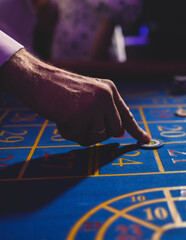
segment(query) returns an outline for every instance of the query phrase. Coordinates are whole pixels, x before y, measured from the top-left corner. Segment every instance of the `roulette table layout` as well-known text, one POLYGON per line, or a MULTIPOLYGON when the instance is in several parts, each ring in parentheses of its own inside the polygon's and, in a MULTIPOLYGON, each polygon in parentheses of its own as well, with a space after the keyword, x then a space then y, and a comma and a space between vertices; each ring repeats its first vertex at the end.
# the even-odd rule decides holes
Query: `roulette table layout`
POLYGON ((159 149, 140 149, 136 141, 127 132, 122 138, 112 138, 90 147, 82 147, 73 142, 67 141, 60 136, 54 123, 44 119, 32 112, 12 97, 1 92, 0 97, 0 191, 0 240, 9 240, 35 239, 48 240, 93 240, 112 239, 116 240, 179 239, 185 239, 186 233, 186 117, 174 114, 179 109, 186 109, 186 95, 173 95, 170 82, 156 81, 152 83, 138 81, 134 84, 123 83, 116 83, 123 98, 130 108, 138 124, 154 138, 160 139, 165 144, 159 149))

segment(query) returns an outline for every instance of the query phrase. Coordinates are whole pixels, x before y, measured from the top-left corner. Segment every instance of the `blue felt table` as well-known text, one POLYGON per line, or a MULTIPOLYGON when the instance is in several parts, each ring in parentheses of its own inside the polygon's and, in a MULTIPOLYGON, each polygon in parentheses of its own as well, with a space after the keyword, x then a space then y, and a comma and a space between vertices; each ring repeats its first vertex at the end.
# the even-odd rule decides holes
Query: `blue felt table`
POLYGON ((148 84, 139 82, 131 85, 123 83, 117 84, 121 94, 129 106, 137 122, 154 138, 162 139, 164 146, 156 150, 142 150, 136 145, 136 141, 128 133, 120 138, 112 138, 94 146, 88 147, 81 147, 75 143, 61 138, 54 123, 46 120, 35 114, 11 97, 1 92, 0 97, 0 119, 3 123, 0 130, 0 240, 7 240, 90 240, 94 239, 98 240, 105 239, 112 240, 185 239, 186 231, 186 118, 174 115, 175 111, 180 108, 186 109, 186 95, 172 95, 171 90, 171 84, 159 82, 148 84))

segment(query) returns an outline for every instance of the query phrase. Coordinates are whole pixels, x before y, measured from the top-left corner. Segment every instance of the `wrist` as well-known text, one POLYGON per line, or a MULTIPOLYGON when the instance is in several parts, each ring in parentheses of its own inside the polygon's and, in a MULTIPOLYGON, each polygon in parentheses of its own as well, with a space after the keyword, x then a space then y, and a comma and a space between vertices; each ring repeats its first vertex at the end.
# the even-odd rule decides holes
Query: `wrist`
MULTIPOLYGON (((22 102, 28 107, 35 112, 46 118, 54 121, 53 117, 55 114, 48 113, 48 109, 50 108, 52 113, 53 108, 51 103, 55 101, 56 95, 61 94, 63 97, 64 88, 62 83, 65 76, 65 71, 59 69, 55 67, 45 63, 41 61, 29 53, 24 49, 19 50, 9 61, 4 64, 0 70, 0 77, 2 80, 2 86, 3 90, 9 93, 18 99, 22 102), (60 84, 60 94, 57 90, 59 89, 58 85, 60 84)), ((57 100, 53 106, 58 104, 57 100)))
MULTIPOLYGON (((34 57, 30 54, 24 49, 21 49, 15 54, 1 67, 0 71, 1 85, 3 90, 9 93, 27 104, 27 102, 25 102, 25 99, 29 99, 33 94, 32 99, 34 99, 35 95, 32 88, 37 85, 37 82, 39 78, 40 73, 35 66, 41 61, 34 57)), ((35 91, 37 88, 35 87, 35 91)))

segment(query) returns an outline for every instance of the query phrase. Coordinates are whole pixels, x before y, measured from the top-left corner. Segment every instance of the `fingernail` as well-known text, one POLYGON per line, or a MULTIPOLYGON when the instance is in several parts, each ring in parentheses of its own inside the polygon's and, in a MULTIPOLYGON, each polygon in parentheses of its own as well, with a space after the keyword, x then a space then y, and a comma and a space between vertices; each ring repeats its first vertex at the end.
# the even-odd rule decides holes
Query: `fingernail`
POLYGON ((143 132, 143 134, 142 141, 140 142, 146 143, 150 142, 151 138, 152 137, 148 136, 150 135, 145 132, 143 132))

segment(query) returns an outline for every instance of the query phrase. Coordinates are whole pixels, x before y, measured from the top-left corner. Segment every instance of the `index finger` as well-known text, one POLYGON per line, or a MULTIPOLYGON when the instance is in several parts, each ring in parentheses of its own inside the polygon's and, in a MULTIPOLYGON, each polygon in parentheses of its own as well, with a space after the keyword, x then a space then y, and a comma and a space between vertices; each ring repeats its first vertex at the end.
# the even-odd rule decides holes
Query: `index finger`
POLYGON ((135 119, 128 106, 127 106, 122 98, 119 93, 117 89, 115 87, 114 93, 115 91, 114 98, 115 102, 121 117, 122 123, 125 130, 133 137, 139 141, 144 143, 148 143, 149 142, 151 138, 137 123, 135 119))

